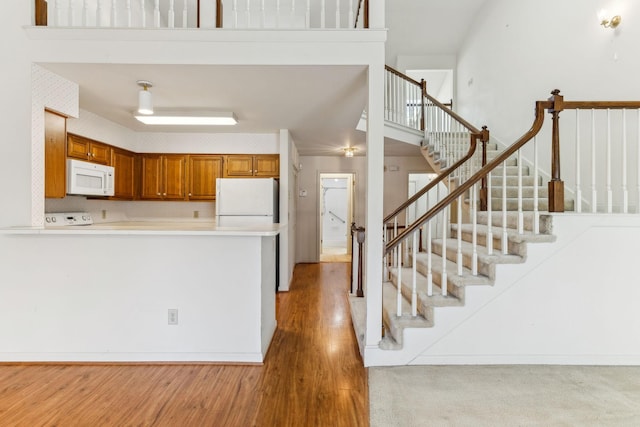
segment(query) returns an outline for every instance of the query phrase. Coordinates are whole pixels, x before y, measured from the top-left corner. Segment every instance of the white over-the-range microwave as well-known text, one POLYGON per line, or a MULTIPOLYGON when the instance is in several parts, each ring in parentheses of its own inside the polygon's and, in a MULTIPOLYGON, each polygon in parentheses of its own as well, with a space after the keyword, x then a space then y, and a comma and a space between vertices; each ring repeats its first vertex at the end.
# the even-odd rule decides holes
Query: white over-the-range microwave
POLYGON ((72 159, 67 159, 67 194, 72 195, 101 196, 114 196, 114 167, 103 165, 72 159))

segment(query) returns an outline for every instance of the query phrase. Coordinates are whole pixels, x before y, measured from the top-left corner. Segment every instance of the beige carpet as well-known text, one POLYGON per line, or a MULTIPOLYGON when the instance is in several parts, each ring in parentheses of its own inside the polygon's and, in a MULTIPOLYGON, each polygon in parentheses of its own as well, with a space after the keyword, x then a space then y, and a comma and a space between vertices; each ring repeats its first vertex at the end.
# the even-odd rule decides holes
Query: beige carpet
POLYGON ((371 427, 461 426, 640 426, 640 367, 519 366, 440 366, 426 367, 408 366, 387 368, 377 367, 369 368, 369 380, 371 427))

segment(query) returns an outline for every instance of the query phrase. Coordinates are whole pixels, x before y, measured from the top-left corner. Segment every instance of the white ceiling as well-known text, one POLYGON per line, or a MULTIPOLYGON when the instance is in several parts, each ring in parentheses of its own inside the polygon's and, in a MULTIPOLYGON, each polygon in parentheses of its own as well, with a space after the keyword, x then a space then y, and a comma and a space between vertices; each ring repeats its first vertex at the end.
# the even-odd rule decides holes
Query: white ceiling
MULTIPOLYGON (((365 134, 355 129, 367 100, 366 68, 362 66, 242 66, 166 65, 78 64, 48 64, 42 66, 80 85, 80 108, 94 113, 118 124, 139 132, 228 132, 249 133, 273 132, 289 128, 301 155, 343 155, 342 148, 348 146, 358 147, 357 156, 366 153, 365 134), (151 80, 154 107, 158 109, 202 109, 234 112, 240 121, 237 126, 188 128, 161 126, 148 127, 138 122, 131 115, 137 106, 138 87, 136 80, 151 80)), ((387 0, 387 16, 389 31, 386 57, 404 54, 456 52, 473 15, 485 0, 387 0)), ((419 155, 419 148, 392 140, 385 140, 385 154, 390 156, 419 155)))

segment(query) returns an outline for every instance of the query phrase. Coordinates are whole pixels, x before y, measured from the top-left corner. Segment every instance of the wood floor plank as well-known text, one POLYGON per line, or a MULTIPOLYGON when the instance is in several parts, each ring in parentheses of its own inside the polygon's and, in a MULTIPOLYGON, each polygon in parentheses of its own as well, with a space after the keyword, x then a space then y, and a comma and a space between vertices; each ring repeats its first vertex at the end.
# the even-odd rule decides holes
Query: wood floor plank
POLYGON ((61 364, 27 365, 0 364, 0 426, 228 426, 232 427, 267 426, 368 426, 368 388, 366 371, 360 358, 350 319, 347 297, 350 263, 323 263, 297 265, 290 291, 278 294, 276 299, 278 327, 263 365, 167 364, 65 365, 61 364))

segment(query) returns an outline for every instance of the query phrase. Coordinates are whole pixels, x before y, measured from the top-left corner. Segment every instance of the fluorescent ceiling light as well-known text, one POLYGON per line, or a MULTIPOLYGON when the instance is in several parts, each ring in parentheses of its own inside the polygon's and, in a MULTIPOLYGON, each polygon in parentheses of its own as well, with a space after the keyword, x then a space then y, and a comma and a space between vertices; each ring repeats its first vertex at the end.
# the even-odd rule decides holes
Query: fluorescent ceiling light
POLYGON ((193 112, 185 111, 158 111, 153 115, 142 115, 134 114, 135 118, 141 122, 148 125, 234 125, 238 123, 237 119, 234 113, 228 112, 217 112, 197 111, 193 112))

